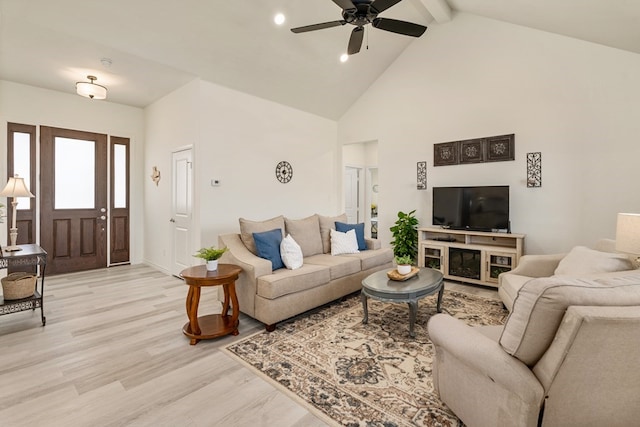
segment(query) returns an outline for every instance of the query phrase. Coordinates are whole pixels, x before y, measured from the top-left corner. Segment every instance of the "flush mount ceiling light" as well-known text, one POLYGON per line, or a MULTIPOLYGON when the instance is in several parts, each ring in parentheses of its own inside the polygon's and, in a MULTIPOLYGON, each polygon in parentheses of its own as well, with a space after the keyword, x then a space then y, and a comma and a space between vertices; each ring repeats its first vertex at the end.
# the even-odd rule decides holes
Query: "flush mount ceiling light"
POLYGON ((76 82, 76 88, 77 94, 87 98, 100 100, 106 98, 107 94, 107 88, 101 85, 95 84, 94 81, 98 79, 90 74, 86 77, 91 81, 89 82, 76 82))

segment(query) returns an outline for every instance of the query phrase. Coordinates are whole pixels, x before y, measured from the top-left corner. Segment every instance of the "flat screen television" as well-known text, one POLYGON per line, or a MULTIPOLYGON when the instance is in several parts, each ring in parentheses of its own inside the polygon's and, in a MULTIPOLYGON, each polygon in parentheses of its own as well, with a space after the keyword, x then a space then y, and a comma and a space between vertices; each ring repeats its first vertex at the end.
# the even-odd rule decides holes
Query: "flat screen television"
POLYGON ((434 187, 432 203, 433 225, 446 228, 476 231, 509 231, 509 186, 471 186, 467 187, 434 187))

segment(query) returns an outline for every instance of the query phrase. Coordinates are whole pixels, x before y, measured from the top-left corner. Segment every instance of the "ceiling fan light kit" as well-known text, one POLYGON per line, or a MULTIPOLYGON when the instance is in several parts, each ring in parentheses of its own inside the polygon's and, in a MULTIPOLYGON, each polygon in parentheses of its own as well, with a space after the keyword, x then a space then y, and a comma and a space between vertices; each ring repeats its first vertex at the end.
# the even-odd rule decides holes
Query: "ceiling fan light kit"
POLYGON ((375 28, 403 35, 415 37, 419 37, 426 31, 427 27, 414 23, 398 20, 386 18, 378 18, 378 14, 400 2, 402 0, 331 0, 342 9, 342 18, 344 19, 300 27, 292 28, 292 33, 301 33, 350 24, 356 27, 352 31, 348 45, 347 51, 350 56, 359 52, 361 48, 364 36, 364 26, 370 24, 375 28))
POLYGON ((87 78, 91 82, 76 82, 76 91, 78 95, 92 99, 102 100, 107 98, 107 89, 105 86, 99 85, 95 83, 96 77, 88 74, 87 78))

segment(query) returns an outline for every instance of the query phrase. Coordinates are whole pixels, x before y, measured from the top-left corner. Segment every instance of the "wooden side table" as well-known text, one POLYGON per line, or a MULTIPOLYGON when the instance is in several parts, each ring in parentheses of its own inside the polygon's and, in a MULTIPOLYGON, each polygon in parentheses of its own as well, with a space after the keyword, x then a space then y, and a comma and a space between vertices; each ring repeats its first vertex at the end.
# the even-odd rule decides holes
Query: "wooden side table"
POLYGON ((195 346, 200 340, 214 338, 230 334, 238 335, 239 313, 239 307, 235 287, 235 283, 242 269, 236 265, 228 264, 219 264, 216 271, 207 271, 205 265, 196 266, 185 269, 180 273, 189 289, 186 300, 186 308, 189 321, 183 328, 183 333, 191 339, 190 344, 195 346), (198 308, 202 286, 223 286, 224 292, 224 300, 221 314, 214 314, 198 317, 198 308), (227 315, 230 303, 232 307, 232 316, 227 315))

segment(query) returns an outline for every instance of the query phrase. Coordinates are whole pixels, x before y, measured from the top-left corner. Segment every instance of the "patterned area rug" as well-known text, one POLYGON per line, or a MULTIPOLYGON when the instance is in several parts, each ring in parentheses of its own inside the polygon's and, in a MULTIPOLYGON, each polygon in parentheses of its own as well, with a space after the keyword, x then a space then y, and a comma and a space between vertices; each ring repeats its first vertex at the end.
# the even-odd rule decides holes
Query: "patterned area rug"
MULTIPOLYGON (((408 305, 384 303, 369 299, 369 324, 362 324, 363 312, 359 293, 343 301, 330 304, 279 324, 273 333, 261 332, 228 346, 227 350, 308 404, 311 410, 329 423, 346 426, 388 427, 399 426, 463 426, 462 422, 438 399, 433 389, 431 373, 433 349, 427 333, 427 321, 435 312, 436 296, 427 297, 420 301, 415 329, 416 339, 410 339, 408 333, 408 305)), ((445 290, 442 305, 442 311, 473 325, 503 324, 508 313, 499 301, 445 290)))

